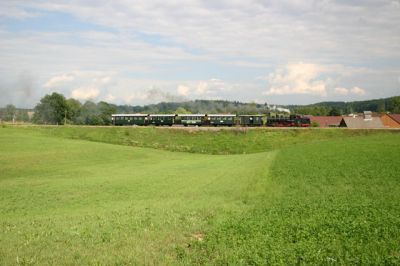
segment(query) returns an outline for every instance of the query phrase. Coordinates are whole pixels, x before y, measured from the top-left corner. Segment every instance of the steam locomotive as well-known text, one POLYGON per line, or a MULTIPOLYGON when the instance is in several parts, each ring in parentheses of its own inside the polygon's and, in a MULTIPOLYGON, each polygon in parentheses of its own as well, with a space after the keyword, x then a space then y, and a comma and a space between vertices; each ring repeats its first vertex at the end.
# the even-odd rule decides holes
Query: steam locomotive
POLYGON ((282 117, 270 117, 263 115, 246 115, 224 114, 113 114, 112 119, 113 125, 120 126, 128 126, 132 125, 145 126, 151 125, 158 126, 170 126, 174 125, 193 126, 226 126, 230 127, 235 126, 258 127, 264 126, 273 127, 310 127, 310 120, 308 117, 300 115, 293 115, 282 117))

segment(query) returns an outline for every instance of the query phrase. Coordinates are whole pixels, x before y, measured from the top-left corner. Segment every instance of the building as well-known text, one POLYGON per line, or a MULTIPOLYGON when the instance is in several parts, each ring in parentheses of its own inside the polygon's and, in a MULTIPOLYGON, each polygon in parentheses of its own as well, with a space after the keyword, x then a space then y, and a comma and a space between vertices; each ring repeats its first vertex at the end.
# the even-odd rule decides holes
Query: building
POLYGON ((363 116, 359 116, 343 117, 340 123, 340 127, 344 127, 356 129, 364 129, 381 128, 385 128, 385 127, 380 117, 374 117, 372 116, 372 112, 368 111, 364 111, 364 112, 363 116))
POLYGON ((381 115, 381 119, 385 127, 390 128, 400 128, 400 114, 386 114, 382 116, 381 115))
POLYGON ((338 127, 343 117, 341 116, 309 116, 310 120, 310 121, 312 124, 316 124, 320 127, 338 127))

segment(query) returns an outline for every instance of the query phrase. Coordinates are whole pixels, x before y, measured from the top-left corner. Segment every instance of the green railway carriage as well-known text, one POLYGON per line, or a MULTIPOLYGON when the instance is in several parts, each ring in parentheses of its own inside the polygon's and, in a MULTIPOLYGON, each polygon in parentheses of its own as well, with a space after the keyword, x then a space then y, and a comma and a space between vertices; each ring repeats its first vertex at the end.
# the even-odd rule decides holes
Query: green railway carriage
POLYGON ((171 126, 175 123, 175 119, 176 115, 174 114, 153 114, 149 115, 149 124, 159 126, 166 125, 171 126))
POLYGON ((143 126, 148 124, 148 114, 114 114, 113 113, 112 118, 113 125, 118 125, 122 126, 127 125, 138 125, 143 126))
POLYGON ((179 117, 182 125, 187 126, 191 125, 196 126, 200 126, 204 124, 206 115, 204 114, 178 114, 177 116, 179 117))
POLYGON ((261 126, 264 124, 263 121, 263 115, 240 115, 239 117, 240 121, 240 125, 243 126, 261 126))
POLYGON ((212 126, 231 126, 235 125, 235 121, 236 115, 234 114, 208 114, 207 117, 208 124, 212 126))

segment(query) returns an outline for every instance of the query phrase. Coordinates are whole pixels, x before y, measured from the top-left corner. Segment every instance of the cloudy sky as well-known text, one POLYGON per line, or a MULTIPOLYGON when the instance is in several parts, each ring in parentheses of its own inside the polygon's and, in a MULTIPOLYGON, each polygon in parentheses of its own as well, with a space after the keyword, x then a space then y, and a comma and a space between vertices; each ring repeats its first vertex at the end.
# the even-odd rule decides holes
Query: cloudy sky
POLYGON ((0 0, 0 106, 11 103, 21 107, 32 107, 43 95, 56 91, 80 100, 106 101, 121 104, 145 104, 154 102, 193 99, 220 99, 262 102, 281 104, 303 104, 321 101, 341 100, 346 101, 388 97, 400 94, 400 0, 314 0, 218 1, 86 0, 51 1, 29 0, 0 0))

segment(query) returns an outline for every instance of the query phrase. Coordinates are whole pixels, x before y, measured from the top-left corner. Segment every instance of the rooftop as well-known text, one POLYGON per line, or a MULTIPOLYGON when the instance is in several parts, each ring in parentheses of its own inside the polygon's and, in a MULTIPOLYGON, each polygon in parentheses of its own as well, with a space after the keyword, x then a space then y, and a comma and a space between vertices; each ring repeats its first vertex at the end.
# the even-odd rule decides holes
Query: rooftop
POLYGON ((209 114, 206 116, 211 117, 236 117, 236 115, 234 114, 209 114))
POLYGON ((178 116, 183 117, 192 117, 205 116, 205 114, 177 114, 178 116))
POLYGON ((361 128, 359 129, 366 128, 384 128, 384 126, 380 118, 381 117, 372 117, 368 119, 364 119, 364 117, 343 117, 342 121, 344 121, 344 122, 348 128, 361 128))
POLYGON ((118 117, 133 116, 141 117, 144 116, 149 116, 146 114, 112 114, 112 117, 118 117))
POLYGON ((339 126, 340 123, 343 117, 341 116, 309 116, 311 122, 317 122, 320 127, 339 126))
POLYGON ((389 114, 387 115, 398 123, 400 124, 400 114, 389 114))

